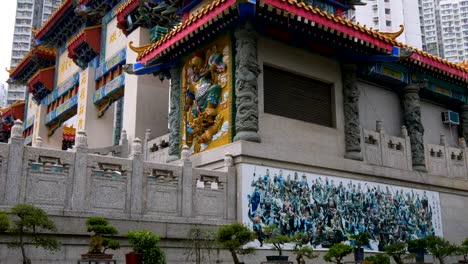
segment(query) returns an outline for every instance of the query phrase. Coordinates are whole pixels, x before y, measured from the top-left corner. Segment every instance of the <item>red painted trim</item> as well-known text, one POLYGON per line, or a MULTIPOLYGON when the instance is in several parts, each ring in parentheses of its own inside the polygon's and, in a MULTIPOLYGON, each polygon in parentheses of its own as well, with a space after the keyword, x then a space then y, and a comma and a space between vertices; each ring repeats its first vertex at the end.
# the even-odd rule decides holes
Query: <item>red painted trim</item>
POLYGON ((39 71, 33 78, 28 81, 29 91, 34 94, 34 86, 38 83, 42 83, 48 90, 52 91, 54 87, 54 86, 55 66, 54 68, 50 68, 42 70, 39 71))
POLYGON ((194 31, 225 10, 229 8, 232 4, 236 3, 236 0, 228 0, 215 7, 208 13, 202 16, 193 22, 188 26, 180 31, 153 50, 141 58, 139 61, 145 63, 153 59, 163 51, 183 38, 194 31))
POLYGON ((30 63, 35 63, 31 61, 31 56, 36 56, 50 60, 55 61, 55 56, 44 53, 37 50, 32 50, 27 54, 25 55, 26 59, 21 61, 21 62, 14 70, 9 76, 13 78, 19 73, 30 63))
POLYGON ((67 48, 69 53, 68 55, 70 59, 76 58, 76 51, 75 51, 78 46, 84 42, 86 42, 93 50, 95 52, 99 54, 100 50, 101 32, 101 28, 100 26, 98 27, 86 28, 82 30, 79 34, 77 38, 76 38, 71 42, 69 44, 67 48))
POLYGON ((393 46, 392 45, 358 30, 334 21, 329 19, 325 16, 321 16, 320 14, 315 14, 312 12, 298 6, 289 4, 287 1, 269 0, 261 0, 269 5, 292 13, 307 19, 314 22, 330 28, 341 32, 372 44, 378 47, 391 51, 393 46))
POLYGON ((131 12, 137 8, 138 4, 138 0, 134 0, 130 3, 123 9, 118 13, 117 14, 117 25, 118 27, 126 32, 127 26, 126 16, 131 12))
POLYGON ((55 24, 59 18, 63 16, 63 13, 71 7, 74 1, 75 0, 65 0, 66 2, 56 10, 46 22, 40 29, 40 31, 36 34, 35 39, 37 40, 44 36, 46 33, 51 27, 51 26, 55 24))
POLYGON ((82 31, 79 33, 79 37, 75 38, 75 39, 72 43, 71 42, 67 48, 68 52, 68 57, 72 59, 76 58, 75 48, 79 46, 78 45, 85 41, 85 36, 84 31, 82 31))
POLYGON ((410 57, 410 59, 415 61, 419 61, 425 64, 429 65, 434 68, 439 69, 462 78, 466 81, 468 78, 468 72, 455 68, 438 61, 428 57, 421 55, 417 53, 413 53, 410 57))

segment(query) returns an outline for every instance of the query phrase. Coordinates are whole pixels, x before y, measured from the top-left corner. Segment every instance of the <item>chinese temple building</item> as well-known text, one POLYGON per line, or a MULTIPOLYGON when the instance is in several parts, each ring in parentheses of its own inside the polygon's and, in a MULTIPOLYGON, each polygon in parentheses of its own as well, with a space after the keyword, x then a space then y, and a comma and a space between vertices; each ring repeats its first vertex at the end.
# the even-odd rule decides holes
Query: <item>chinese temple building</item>
MULTIPOLYGON (((108 215, 127 228, 136 218, 146 227, 164 230, 163 246, 167 249, 168 263, 187 263, 177 257, 181 254, 179 240, 187 238, 177 226, 201 224, 212 227, 236 221, 243 222, 257 232, 256 247, 263 249, 261 227, 276 224, 287 236, 299 232, 310 235, 310 244, 319 249, 329 247, 339 232, 344 240, 353 234, 366 231, 371 234, 371 243, 366 250, 382 251, 384 246, 397 241, 406 241, 431 235, 438 235, 457 243, 468 236, 468 164, 466 141, 468 137, 468 62, 454 63, 396 41, 405 28, 397 32, 381 32, 347 20, 343 13, 363 3, 358 0, 176 0, 149 1, 129 0, 65 0, 44 25, 34 31, 36 45, 10 73, 10 82, 29 85, 29 94, 24 115, 24 144, 37 148, 75 150, 78 158, 80 148, 89 147, 88 168, 93 174, 79 183, 92 189, 94 178, 112 181, 101 194, 92 194, 86 203, 75 205, 72 196, 82 197, 77 187, 64 201, 87 213, 108 215), (193 169, 193 180, 180 179, 188 168, 193 169), (134 201, 135 191, 139 187, 144 198, 134 201), (104 152, 120 156, 115 161, 103 156, 104 152), (136 163, 139 153, 144 157, 141 163, 136 163), (87 211, 86 204, 98 204, 87 211), (131 149, 125 142, 133 142, 131 149)), ((266 253, 261 251, 244 263, 260 263, 266 253)))

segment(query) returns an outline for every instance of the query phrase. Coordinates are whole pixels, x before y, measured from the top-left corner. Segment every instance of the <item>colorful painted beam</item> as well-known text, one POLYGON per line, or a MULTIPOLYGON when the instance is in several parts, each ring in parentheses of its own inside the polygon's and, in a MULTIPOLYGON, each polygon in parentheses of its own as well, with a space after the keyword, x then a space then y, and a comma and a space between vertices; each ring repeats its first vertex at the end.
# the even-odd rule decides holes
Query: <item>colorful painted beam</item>
POLYGON ((45 105, 49 105, 71 89, 73 89, 79 82, 79 73, 75 73, 75 74, 62 84, 58 87, 53 90, 50 94, 41 101, 41 104, 45 105))
POLYGON ((113 70, 120 65, 124 65, 126 61, 126 48, 124 48, 109 60, 101 64, 95 71, 95 79, 98 80, 100 79, 109 72, 113 70))
POLYGON ((125 83, 125 74, 121 74, 105 85, 96 91, 93 96, 93 100, 96 105, 100 105, 108 99, 112 99, 114 100, 119 98, 123 95, 123 91, 125 83))
POLYGON ((65 116, 68 116, 74 109, 76 112, 76 107, 78 103, 78 95, 74 95, 74 96, 70 98, 48 114, 47 115, 45 119, 45 124, 47 125, 51 125, 57 122, 66 121, 64 120, 63 120, 65 116))

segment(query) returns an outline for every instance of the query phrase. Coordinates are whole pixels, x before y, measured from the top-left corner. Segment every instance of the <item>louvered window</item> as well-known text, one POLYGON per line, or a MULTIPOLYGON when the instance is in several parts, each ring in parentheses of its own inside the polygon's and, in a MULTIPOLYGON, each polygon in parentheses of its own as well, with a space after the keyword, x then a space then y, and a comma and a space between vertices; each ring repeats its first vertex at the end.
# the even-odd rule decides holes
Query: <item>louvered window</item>
POLYGON ((333 127, 332 92, 332 84, 327 83, 312 79, 264 65, 263 71, 264 81, 264 112, 267 113, 295 119, 330 127, 333 127))

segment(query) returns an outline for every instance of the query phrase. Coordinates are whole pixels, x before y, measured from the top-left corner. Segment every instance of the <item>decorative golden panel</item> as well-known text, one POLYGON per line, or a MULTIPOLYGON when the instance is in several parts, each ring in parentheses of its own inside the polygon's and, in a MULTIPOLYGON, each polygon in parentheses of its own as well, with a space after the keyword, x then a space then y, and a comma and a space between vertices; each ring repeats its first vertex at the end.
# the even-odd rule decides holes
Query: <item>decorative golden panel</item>
POLYGON ((182 142, 181 147, 185 144, 189 146, 191 153, 196 153, 230 143, 232 136, 232 124, 231 120, 232 112, 232 95, 233 91, 232 78, 232 52, 230 36, 226 35, 214 41, 205 47, 198 50, 187 57, 183 60, 182 81, 182 134, 182 142))

